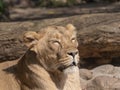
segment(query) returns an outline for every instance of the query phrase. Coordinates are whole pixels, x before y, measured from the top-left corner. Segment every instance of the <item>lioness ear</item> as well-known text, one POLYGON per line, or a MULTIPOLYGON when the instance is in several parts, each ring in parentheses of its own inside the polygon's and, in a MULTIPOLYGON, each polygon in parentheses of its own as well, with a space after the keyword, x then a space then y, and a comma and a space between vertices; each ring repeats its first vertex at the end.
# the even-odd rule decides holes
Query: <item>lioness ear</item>
POLYGON ((68 30, 75 30, 76 29, 74 25, 70 24, 67 24, 66 27, 68 30))
POLYGON ((27 47, 32 47, 35 43, 36 45, 36 41, 37 42, 39 38, 39 34, 35 33, 37 32, 31 31, 26 32, 23 36, 23 41, 27 47))

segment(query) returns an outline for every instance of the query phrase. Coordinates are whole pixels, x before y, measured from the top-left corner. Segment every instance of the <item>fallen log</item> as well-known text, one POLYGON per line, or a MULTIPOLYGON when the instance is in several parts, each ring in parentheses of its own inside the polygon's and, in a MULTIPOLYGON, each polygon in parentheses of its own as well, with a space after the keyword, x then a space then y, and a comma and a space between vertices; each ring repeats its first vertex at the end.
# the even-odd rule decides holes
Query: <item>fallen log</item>
POLYGON ((24 32, 29 31, 38 31, 42 28, 51 25, 65 25, 69 23, 70 23, 74 24, 77 28, 78 32, 78 38, 79 46, 78 48, 80 53, 81 59, 81 65, 82 67, 86 67, 87 66, 89 68, 93 67, 93 65, 95 66, 108 63, 112 63, 117 65, 119 64, 120 65, 120 24, 120 13, 104 13, 102 14, 92 14, 80 15, 63 18, 48 19, 44 20, 34 21, 14 22, 8 22, 0 23, 0 62, 2 62, 8 60, 14 60, 18 58, 22 55, 24 54, 24 53, 27 49, 23 44, 21 41, 21 37, 24 32))

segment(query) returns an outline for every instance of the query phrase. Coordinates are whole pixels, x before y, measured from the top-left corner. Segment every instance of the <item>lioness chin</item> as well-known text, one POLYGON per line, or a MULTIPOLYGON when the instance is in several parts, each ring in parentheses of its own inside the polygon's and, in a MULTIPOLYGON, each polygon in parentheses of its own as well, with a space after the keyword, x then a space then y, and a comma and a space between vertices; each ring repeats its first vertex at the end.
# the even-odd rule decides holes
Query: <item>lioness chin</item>
POLYGON ((20 59, 21 60, 14 61, 10 61, 3 63, 0 64, 0 70, 1 68, 0 75, 0 90, 81 90, 79 72, 79 70, 77 65, 79 61, 79 54, 77 49, 78 45, 78 43, 76 37, 76 33, 75 28, 72 24, 68 24, 66 27, 58 26, 51 26, 41 29, 38 33, 31 31, 25 33, 23 37, 23 40, 25 44, 29 49, 26 52, 20 59))

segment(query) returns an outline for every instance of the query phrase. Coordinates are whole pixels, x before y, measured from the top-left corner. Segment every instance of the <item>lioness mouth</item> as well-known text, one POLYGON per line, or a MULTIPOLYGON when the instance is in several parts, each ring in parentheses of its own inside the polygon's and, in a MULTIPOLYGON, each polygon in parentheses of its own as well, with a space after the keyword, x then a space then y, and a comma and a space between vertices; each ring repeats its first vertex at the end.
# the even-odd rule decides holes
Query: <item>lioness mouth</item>
POLYGON ((73 66, 77 66, 77 64, 73 63, 68 66, 62 66, 57 69, 60 70, 62 72, 64 72, 62 71, 68 68, 73 66))

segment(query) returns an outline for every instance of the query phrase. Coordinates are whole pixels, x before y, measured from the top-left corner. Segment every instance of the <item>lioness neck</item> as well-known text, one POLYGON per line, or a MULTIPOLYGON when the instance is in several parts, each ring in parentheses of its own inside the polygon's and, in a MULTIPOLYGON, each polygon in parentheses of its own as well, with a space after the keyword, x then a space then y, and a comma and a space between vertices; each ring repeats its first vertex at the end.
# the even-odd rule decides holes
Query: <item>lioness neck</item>
POLYGON ((22 57, 21 60, 18 62, 17 67, 17 72, 16 77, 18 80, 22 90, 32 90, 30 89, 35 90, 81 90, 80 87, 79 74, 79 70, 78 68, 77 72, 73 73, 69 75, 70 74, 65 74, 59 71, 55 71, 51 72, 46 71, 41 65, 35 62, 34 61, 34 65, 33 62, 30 58, 31 61, 29 61, 29 58, 25 58, 27 56, 24 56, 24 59, 22 57), (32 65, 31 63, 32 61, 32 65))
POLYGON ((62 90, 83 90, 81 89, 80 80, 79 69, 80 68, 76 67, 76 71, 73 73, 71 73, 67 74, 67 77, 65 85, 64 84, 64 89, 62 90))
POLYGON ((81 90, 80 81, 79 70, 77 66, 76 68, 76 72, 72 73, 68 73, 66 74, 62 72, 57 71, 50 74, 52 77, 51 77, 56 84, 56 85, 59 89, 60 90, 81 90))

